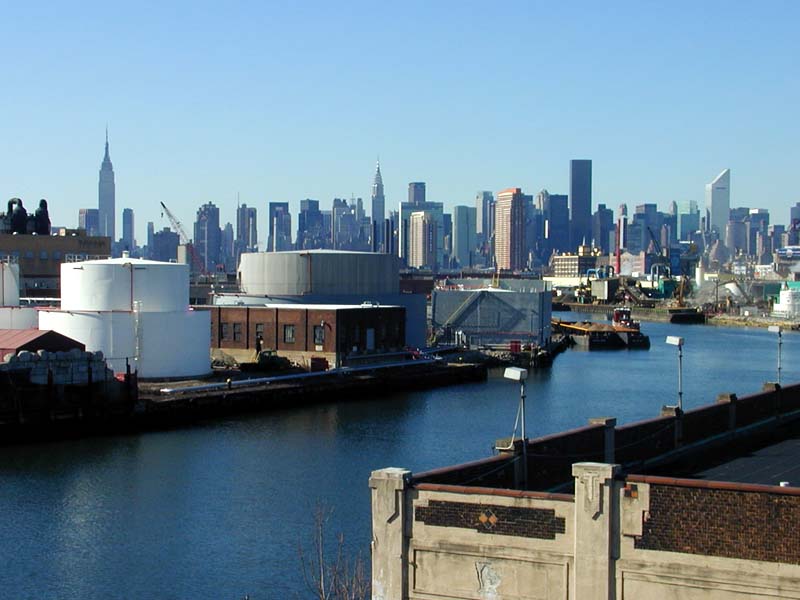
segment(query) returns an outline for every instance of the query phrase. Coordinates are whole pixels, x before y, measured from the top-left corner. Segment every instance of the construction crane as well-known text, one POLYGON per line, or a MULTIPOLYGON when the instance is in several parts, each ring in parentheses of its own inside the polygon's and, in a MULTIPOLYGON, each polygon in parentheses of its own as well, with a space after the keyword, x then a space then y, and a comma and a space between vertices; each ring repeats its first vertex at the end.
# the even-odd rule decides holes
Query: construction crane
POLYGON ((191 263, 195 271, 205 275, 205 270, 204 266, 196 252, 194 246, 185 231, 181 223, 162 201, 160 202, 162 209, 162 215, 166 215, 174 231, 178 234, 179 238, 180 244, 185 246, 191 258, 191 263))

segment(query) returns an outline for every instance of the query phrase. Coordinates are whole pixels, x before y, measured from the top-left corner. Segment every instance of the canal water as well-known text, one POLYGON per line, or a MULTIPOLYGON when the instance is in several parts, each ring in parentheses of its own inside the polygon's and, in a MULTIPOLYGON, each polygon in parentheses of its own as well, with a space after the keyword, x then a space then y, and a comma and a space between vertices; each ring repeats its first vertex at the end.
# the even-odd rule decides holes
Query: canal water
MULTIPOLYGON (((358 402, 342 398, 336 403, 226 419, 177 430, 54 443, 0 448, 0 596, 11 598, 170 598, 261 599, 306 597, 297 547, 309 544, 314 531, 312 513, 320 502, 332 511, 328 521, 329 534, 343 533, 348 552, 369 552, 370 518, 368 479, 371 470, 391 466, 420 471, 490 456, 494 439, 511 435, 520 389, 497 372, 487 382, 414 393, 391 393, 358 402)), ((677 401, 677 348, 664 344, 666 335, 684 336, 684 407, 689 408, 712 402, 719 392, 752 393, 776 378, 777 337, 764 330, 643 323, 653 345, 649 351, 593 352, 570 350, 559 356, 551 370, 533 373, 528 384, 528 432, 533 437, 586 424, 589 417, 616 416, 620 423, 655 417, 663 406, 677 401)), ((800 334, 788 332, 783 335, 783 382, 800 381, 800 334)))

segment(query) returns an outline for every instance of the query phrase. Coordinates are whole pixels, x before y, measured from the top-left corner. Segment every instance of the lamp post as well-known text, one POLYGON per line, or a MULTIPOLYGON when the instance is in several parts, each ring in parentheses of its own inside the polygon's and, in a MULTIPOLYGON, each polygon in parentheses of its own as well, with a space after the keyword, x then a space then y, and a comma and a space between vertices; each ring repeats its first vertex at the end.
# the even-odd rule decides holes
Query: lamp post
POLYGON ((525 423, 525 384, 528 374, 528 370, 518 367, 507 367, 503 376, 507 379, 520 382, 520 411, 521 421, 522 453, 523 477, 522 484, 523 490, 527 490, 528 471, 527 468, 527 441, 525 423))
POLYGON ((682 413, 682 348, 685 340, 681 337, 675 336, 666 336, 666 344, 678 347, 678 408, 682 413))
POLYGON ((778 344, 777 367, 777 382, 780 386, 781 380, 781 371, 782 365, 781 361, 782 355, 782 328, 779 326, 773 326, 768 326, 768 331, 772 333, 777 333, 778 344))

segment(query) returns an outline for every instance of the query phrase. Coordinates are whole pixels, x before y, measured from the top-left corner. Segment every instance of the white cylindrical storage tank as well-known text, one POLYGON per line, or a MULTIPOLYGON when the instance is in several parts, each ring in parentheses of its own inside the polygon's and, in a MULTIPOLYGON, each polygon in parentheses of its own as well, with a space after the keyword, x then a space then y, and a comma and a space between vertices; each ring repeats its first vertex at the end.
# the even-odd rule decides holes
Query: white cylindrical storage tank
POLYGON ((39 324, 38 311, 34 308, 30 307, 10 306, 0 307, 0 329, 39 329, 39 324))
POLYGON ((116 374, 126 371, 126 358, 131 367, 131 371, 135 369, 136 348, 134 330, 134 313, 126 312, 71 311, 48 310, 40 310, 40 329, 56 331, 84 344, 87 351, 102 351, 109 365, 116 374))
POLYGON ((196 377, 206 375, 211 371, 210 344, 211 312, 206 310, 189 310, 181 313, 141 313, 140 318, 140 357, 138 362, 139 376, 147 378, 196 377))
POLYGON ((19 265, 5 262, 0 262, 0 306, 19 306, 19 265))
POLYGON ((189 298, 189 266, 183 264, 125 258, 62 264, 61 269, 62 310, 115 311, 133 311, 139 302, 139 310, 149 312, 170 312, 187 310, 189 298))

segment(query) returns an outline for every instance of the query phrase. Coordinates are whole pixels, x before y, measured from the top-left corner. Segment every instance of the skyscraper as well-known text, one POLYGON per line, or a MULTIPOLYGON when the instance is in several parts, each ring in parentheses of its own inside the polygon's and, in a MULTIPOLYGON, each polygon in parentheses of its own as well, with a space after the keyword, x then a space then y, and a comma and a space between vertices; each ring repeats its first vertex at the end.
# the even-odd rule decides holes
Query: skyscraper
POLYGON ((199 207, 194 227, 194 246, 196 255, 204 272, 214 272, 220 261, 221 239, 221 230, 219 224, 219 209, 212 203, 208 203, 199 207))
POLYGON ((424 182, 410 182, 408 189, 408 203, 415 205, 420 205, 426 203, 426 186, 424 182))
POLYGON ((437 263, 436 231, 437 225, 435 218, 427 211, 419 211, 411 213, 409 221, 409 255, 408 266, 415 268, 427 267, 433 269, 437 263))
POLYGON ((476 224, 477 207, 455 206, 453 210, 453 233, 452 246, 453 254, 462 268, 473 266, 473 256, 477 245, 476 224))
POLYGON ((569 192, 570 214, 570 242, 572 251, 576 250, 577 246, 585 242, 590 243, 592 234, 591 227, 592 197, 592 161, 584 159, 575 159, 570 161, 570 188, 569 192))
POLYGON ((291 219, 288 202, 270 202, 268 206, 268 237, 267 252, 291 250, 291 219))
POLYGON ((246 252, 256 252, 258 248, 257 223, 257 209, 254 207, 249 207, 244 203, 237 208, 236 229, 236 258, 237 262, 240 254, 246 252))
POLYGON ((710 231, 716 231, 720 238, 724 237, 726 230, 726 226, 730 217, 730 169, 725 169, 710 183, 706 185, 706 207, 709 218, 707 229, 710 231))
POLYGON ((525 215, 524 197, 521 188, 509 188, 498 193, 495 203, 495 258, 498 269, 519 270, 525 267, 524 253, 525 243, 524 237, 525 215))
POLYGON ((480 242, 483 243, 487 241, 490 236, 489 226, 490 220, 491 205, 493 201, 493 194, 489 191, 481 191, 476 194, 476 232, 480 242))
POLYGON ((384 187, 380 168, 380 164, 378 161, 372 189, 371 200, 371 217, 376 226, 373 229, 375 238, 373 245, 377 251, 381 251, 382 246, 383 230, 385 218, 385 202, 384 187))
POLYGON ((115 233, 115 183, 113 166, 111 162, 109 151, 108 134, 106 129, 105 153, 99 173, 98 198, 99 235, 110 237, 112 242, 116 240, 115 233))
POLYGON ((124 208, 122 214, 122 242, 123 250, 133 251, 135 249, 134 228, 134 211, 130 208, 124 208))

